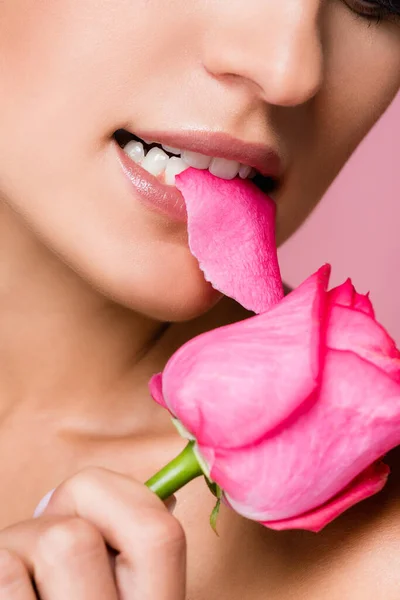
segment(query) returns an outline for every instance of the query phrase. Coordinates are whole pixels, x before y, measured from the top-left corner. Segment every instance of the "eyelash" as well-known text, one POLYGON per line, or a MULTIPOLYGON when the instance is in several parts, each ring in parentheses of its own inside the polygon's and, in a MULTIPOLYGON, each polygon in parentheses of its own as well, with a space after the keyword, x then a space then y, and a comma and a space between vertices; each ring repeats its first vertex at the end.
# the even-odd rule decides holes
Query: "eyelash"
POLYGON ((351 10, 361 19, 369 21, 369 26, 373 24, 377 26, 385 19, 395 21, 400 19, 400 10, 396 11, 396 9, 391 10, 390 8, 384 7, 378 4, 380 2, 370 2, 370 4, 374 4, 377 6, 374 8, 370 7, 371 13, 361 12, 367 8, 362 6, 362 2, 359 0, 345 0, 351 10))

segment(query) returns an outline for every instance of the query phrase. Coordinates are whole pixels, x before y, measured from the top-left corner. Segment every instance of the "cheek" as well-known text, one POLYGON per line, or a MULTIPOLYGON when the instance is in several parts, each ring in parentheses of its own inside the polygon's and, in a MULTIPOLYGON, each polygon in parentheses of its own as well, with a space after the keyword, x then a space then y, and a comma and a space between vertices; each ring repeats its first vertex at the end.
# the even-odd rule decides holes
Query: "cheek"
MULTIPOLYGON (((206 282, 197 262, 184 245, 179 243, 167 243, 154 237, 151 243, 146 239, 140 239, 140 232, 135 231, 135 243, 128 255, 129 240, 122 240, 120 253, 115 252, 115 244, 112 253, 107 254, 107 262, 98 261, 98 257, 87 266, 84 278, 92 282, 103 295, 127 307, 151 318, 163 321, 183 321, 195 318, 211 308, 221 299, 222 295, 206 282)), ((80 267, 85 264, 85 260, 79 260, 80 267)), ((86 246, 83 250, 86 258, 88 254, 86 246)))
MULTIPOLYGON (((0 55, 11 59, 0 63, 0 83, 9 93, 0 95, 0 176, 2 193, 42 239, 79 273, 105 294, 130 307, 162 320, 188 319, 207 309, 220 298, 205 281, 188 249, 181 230, 172 231, 144 214, 127 198, 108 138, 120 124, 118 115, 148 115, 152 97, 159 106, 161 92, 176 79, 170 75, 176 68, 177 78, 164 105, 172 108, 183 72, 193 72, 193 63, 184 68, 177 58, 185 28, 178 22, 182 11, 170 9, 162 13, 162 3, 145 0, 118 0, 118 8, 112 1, 84 0, 52 0, 48 2, 33 0, 7 0, 0 4, 0 55), (161 14, 166 22, 150 37, 161 14)), ((293 232, 317 202, 350 154, 389 103, 398 86, 399 39, 393 35, 373 33, 365 24, 350 22, 349 14, 336 10, 328 19, 324 42, 326 60, 323 89, 308 105, 291 110, 279 107, 278 134, 287 141, 292 163, 278 208, 278 239, 280 243, 293 232)), ((168 127, 167 108, 162 114, 168 127)))
POLYGON ((282 113, 279 129, 292 141, 292 163, 288 170, 288 178, 282 189, 278 209, 277 239, 279 244, 283 243, 301 224, 320 200, 356 148, 389 106, 400 87, 400 30, 398 25, 384 24, 378 27, 356 18, 342 4, 332 3, 332 10, 327 12, 327 20, 324 32, 324 77, 320 91, 309 104, 291 115, 282 113))
MULTIPOLYGON (((118 197, 109 181, 103 186, 99 177, 101 170, 114 178, 108 152, 111 136, 115 130, 126 125, 126 120, 140 119, 149 112, 153 96, 157 107, 161 100, 154 83, 159 81, 158 73, 169 73, 173 67, 164 61, 171 60, 171 42, 176 32, 180 0, 172 1, 164 19, 159 0, 124 0, 100 2, 96 0, 53 0, 49 3, 35 0, 4 0, 0 5, 0 56, 8 56, 7 61, 0 61, 0 87, 8 92, 0 95, 0 192, 13 202, 18 211, 26 213, 35 219, 41 214, 53 218, 51 213, 60 210, 66 219, 69 208, 80 217, 87 209, 90 213, 97 201, 99 210, 103 206, 107 219, 113 202, 124 210, 125 200, 118 197), (148 75, 155 66, 157 71, 152 78, 148 75), (155 26, 158 36, 150 35, 155 26)), ((123 213, 117 227, 122 227, 128 215, 123 213)))
POLYGON ((180 52, 187 28, 180 17, 184 0, 170 0, 167 10, 163 10, 163 0, 124 0, 100 2, 96 0, 53 0, 48 3, 35 0, 3 0, 0 4, 0 57, 7 56, 7 61, 0 61, 0 85, 9 92, 0 96, 2 134, 25 140, 27 135, 39 134, 39 140, 47 136, 54 137, 57 132, 59 139, 73 131, 85 130, 87 137, 98 141, 99 133, 111 131, 120 116, 145 113, 154 96, 159 103, 164 81, 168 81, 181 71, 180 52), (15 130, 16 117, 21 125, 15 130))
MULTIPOLYGON (((221 297, 204 279, 197 262, 188 251, 185 227, 163 222, 142 210, 127 192, 109 137, 127 114, 141 114, 150 102, 148 88, 143 92, 152 64, 160 65, 159 45, 168 44, 165 39, 149 40, 150 25, 156 17, 154 6, 143 0, 118 0, 118 10, 109 2, 100 3, 96 0, 52 0, 51 4, 28 0, 8 0, 0 10, 0 55, 11 57, 5 66, 0 63, 0 83, 9 93, 0 97, 0 176, 2 197, 46 245, 95 288, 119 303, 159 320, 187 320, 211 308, 221 297)), ((159 29, 170 37, 175 30, 172 26, 159 29)))

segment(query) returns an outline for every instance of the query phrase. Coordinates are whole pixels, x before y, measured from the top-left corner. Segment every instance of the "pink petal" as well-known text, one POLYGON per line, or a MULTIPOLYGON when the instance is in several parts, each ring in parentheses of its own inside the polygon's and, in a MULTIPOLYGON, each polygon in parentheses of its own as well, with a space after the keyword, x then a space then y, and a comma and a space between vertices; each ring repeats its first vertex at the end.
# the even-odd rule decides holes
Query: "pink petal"
POLYGON ((332 289, 329 293, 329 301, 331 305, 340 305, 346 307, 351 307, 372 317, 375 318, 374 310, 368 294, 364 295, 357 293, 350 278, 348 278, 344 283, 332 289))
POLYGON ((230 448, 243 447, 271 434, 273 429, 285 427, 295 411, 304 410, 313 391, 319 383, 319 374, 321 370, 320 329, 325 307, 326 290, 330 267, 324 266, 271 310, 243 321, 205 333, 190 341, 180 348, 168 362, 163 374, 163 392, 166 403, 183 424, 196 438, 201 445, 217 448, 230 448))
POLYGON ((351 350, 375 365, 400 383, 400 353, 393 340, 388 334, 385 329, 372 318, 366 314, 343 306, 334 305, 331 309, 329 317, 326 340, 327 346, 333 349, 342 350, 351 350))
POLYGON ((373 318, 375 318, 375 312, 372 304, 369 298, 369 293, 364 295, 356 293, 356 297, 354 301, 354 308, 368 315, 373 318))
POLYGON ((336 287, 329 291, 329 296, 330 302, 335 304, 339 304, 343 306, 352 306, 353 302, 353 296, 354 288, 349 277, 344 283, 336 287))
POLYGON ((185 201, 188 215, 188 229, 190 250, 197 259, 207 281, 211 282, 212 286, 224 294, 233 298, 249 310, 259 313, 265 312, 283 297, 283 287, 278 263, 275 236, 275 203, 249 180, 242 180, 238 177, 229 181, 216 177, 209 172, 190 168, 176 177, 176 187, 181 191, 185 201))
POLYGON ((169 410, 169 408, 165 402, 162 390, 162 373, 159 373, 152 376, 149 382, 149 387, 150 393, 153 399, 159 404, 165 408, 169 410))
POLYGON ((269 528, 277 530, 298 529, 303 529, 315 532, 319 531, 345 511, 357 503, 379 492, 385 486, 390 470, 388 466, 378 461, 369 467, 350 483, 351 484, 335 497, 322 506, 307 513, 291 518, 278 521, 268 521, 261 524, 269 528))
POLYGON ((246 448, 234 450, 217 449, 210 465, 212 478, 224 489, 229 502, 236 511, 249 518, 265 522, 291 518, 309 511, 324 504, 341 491, 366 468, 400 443, 400 386, 375 366, 352 353, 330 350, 326 357, 323 379, 318 397, 313 404, 286 428, 279 430, 278 434, 246 448))

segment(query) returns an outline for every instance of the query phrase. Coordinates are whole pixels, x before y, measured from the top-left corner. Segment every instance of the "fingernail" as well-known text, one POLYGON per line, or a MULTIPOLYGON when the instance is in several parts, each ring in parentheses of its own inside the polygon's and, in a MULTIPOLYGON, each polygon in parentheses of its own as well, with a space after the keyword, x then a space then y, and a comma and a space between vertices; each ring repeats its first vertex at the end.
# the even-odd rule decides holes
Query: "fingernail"
POLYGON ((55 488, 50 491, 41 499, 34 512, 33 517, 33 518, 37 518, 41 516, 47 507, 54 492, 56 488, 55 488))
POLYGON ((165 504, 169 512, 172 514, 176 506, 177 502, 177 500, 175 496, 174 495, 170 497, 165 501, 165 504))

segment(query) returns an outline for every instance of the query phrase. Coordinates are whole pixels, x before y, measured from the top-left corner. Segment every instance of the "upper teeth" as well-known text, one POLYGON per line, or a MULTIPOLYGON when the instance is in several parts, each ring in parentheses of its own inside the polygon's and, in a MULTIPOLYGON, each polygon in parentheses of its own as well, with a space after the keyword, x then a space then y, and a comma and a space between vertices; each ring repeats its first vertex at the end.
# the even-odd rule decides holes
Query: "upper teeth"
POLYGON ((216 176, 225 179, 232 179, 238 175, 243 179, 255 177, 256 171, 248 166, 235 161, 205 155, 164 145, 162 147, 154 147, 146 152, 142 143, 138 141, 132 140, 125 145, 124 151, 133 161, 140 164, 146 171, 155 176, 163 175, 166 185, 175 185, 175 176, 190 167, 192 167, 203 170, 207 169, 216 176), (169 157, 165 150, 171 154, 180 155, 180 159, 178 156, 169 157))

